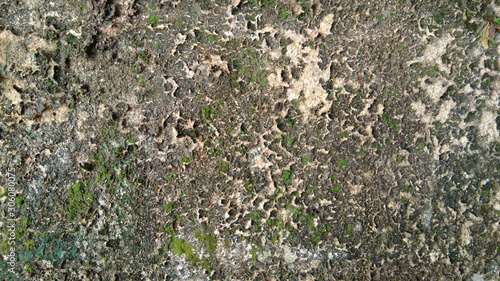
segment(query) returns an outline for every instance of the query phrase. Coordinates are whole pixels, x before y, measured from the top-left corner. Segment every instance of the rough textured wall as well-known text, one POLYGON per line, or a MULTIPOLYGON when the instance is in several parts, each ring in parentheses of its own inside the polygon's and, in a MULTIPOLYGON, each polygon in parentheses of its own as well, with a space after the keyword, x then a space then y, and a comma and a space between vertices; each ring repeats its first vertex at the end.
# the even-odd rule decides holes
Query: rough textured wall
POLYGON ((5 259, 0 262, 2 280, 260 280, 498 280, 500 276, 500 177, 499 54, 496 17, 500 17, 500 4, 487 1, 308 1, 304 0, 206 1, 79 0, 56 1, 22 0, 0 2, 0 155, 3 217, 0 248, 5 259), (12 252, 15 262, 8 264, 12 252))

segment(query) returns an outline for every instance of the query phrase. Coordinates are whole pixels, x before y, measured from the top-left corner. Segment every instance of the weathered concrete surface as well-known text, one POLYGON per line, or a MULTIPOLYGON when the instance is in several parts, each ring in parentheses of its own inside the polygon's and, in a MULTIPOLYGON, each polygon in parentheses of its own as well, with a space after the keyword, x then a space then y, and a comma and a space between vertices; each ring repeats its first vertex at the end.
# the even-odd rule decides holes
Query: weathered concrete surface
MULTIPOLYGON (((499 279, 500 254, 499 229, 500 207, 499 173, 500 141, 498 45, 493 44, 498 33, 488 30, 489 41, 480 37, 486 25, 500 15, 499 5, 467 1, 146 1, 137 0, 65 1, 28 0, 0 2, 0 139, 3 197, 2 254, 9 254, 9 174, 14 167, 16 195, 15 269, 20 280, 495 280, 499 279)), ((2 279, 15 280, 7 260, 0 262, 2 279)))

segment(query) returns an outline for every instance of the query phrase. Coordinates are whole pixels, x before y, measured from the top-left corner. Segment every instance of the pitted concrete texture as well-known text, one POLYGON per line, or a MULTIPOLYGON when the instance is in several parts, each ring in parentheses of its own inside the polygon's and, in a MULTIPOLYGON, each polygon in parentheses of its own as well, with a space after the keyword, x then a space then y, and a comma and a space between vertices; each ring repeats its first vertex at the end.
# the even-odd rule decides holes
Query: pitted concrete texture
MULTIPOLYGON (((10 170, 15 169, 16 197, 15 266, 0 260, 2 280, 460 280, 500 280, 500 181, 499 50, 499 4, 482 1, 325 1, 314 0, 194 1, 89 0, 48 1, 34 0, 0 3, 0 155, 3 191, 7 191, 10 170)), ((11 251, 7 226, 9 194, 2 193, 3 221, 0 248, 4 257, 11 251)))

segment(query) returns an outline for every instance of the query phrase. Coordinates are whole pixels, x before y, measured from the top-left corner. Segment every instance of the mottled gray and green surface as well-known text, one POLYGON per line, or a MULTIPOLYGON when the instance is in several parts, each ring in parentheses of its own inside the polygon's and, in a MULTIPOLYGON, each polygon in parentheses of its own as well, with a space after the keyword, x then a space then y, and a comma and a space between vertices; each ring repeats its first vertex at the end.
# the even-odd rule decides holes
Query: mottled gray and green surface
MULTIPOLYGON (((481 33, 489 20, 500 16, 500 4, 487 1, 271 1, 263 1, 21 0, 0 2, 0 139, 1 187, 6 190, 8 168, 15 168, 17 197, 16 268, 20 280, 499 280, 500 276, 500 183, 499 48, 491 38, 487 51, 481 43, 481 33)), ((7 196, 2 196, 1 252, 7 254, 7 196)), ((5 261, 0 261, 2 280, 16 280, 5 261)))

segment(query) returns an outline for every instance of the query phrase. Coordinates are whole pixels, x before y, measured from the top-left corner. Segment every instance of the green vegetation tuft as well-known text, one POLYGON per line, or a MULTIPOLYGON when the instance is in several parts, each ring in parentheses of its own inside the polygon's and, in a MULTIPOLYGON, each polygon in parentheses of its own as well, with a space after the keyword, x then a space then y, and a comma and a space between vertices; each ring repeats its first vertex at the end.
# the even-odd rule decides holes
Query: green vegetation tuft
POLYGON ((285 184, 289 184, 291 181, 292 173, 294 173, 290 170, 285 170, 283 174, 283 183, 285 184))
POLYGON ((202 259, 202 265, 203 269, 205 269, 208 273, 209 274, 210 274, 212 269, 211 270, 210 261, 210 257, 205 257, 207 258, 202 259))
POLYGON ((263 87, 268 84, 267 75, 267 71, 262 68, 263 62, 260 56, 256 51, 251 48, 246 49, 241 51, 234 55, 229 59, 232 72, 230 78, 230 82, 233 86, 237 86, 240 79, 247 82, 251 82, 259 87, 263 87))
POLYGON ((212 115, 214 114, 214 110, 208 105, 206 106, 202 109, 202 115, 203 119, 207 120, 211 119, 212 115))
POLYGON ((183 163, 187 163, 186 164, 190 162, 190 157, 185 155, 184 154, 181 158, 181 162, 183 163))
POLYGON ((319 237, 314 235, 311 237, 312 242, 314 245, 318 245, 319 243, 319 237))
POLYGON ((169 234, 173 237, 177 235, 177 233, 176 233, 172 224, 170 224, 165 228, 165 232, 169 234))
POLYGON ((115 157, 119 156, 122 152, 122 148, 120 147, 116 147, 114 150, 114 155, 115 157))
POLYGON ((166 212, 169 212, 177 208, 177 203, 174 201, 167 204, 168 203, 165 203, 163 205, 163 207, 166 212))
POLYGON ((207 37, 210 42, 213 43, 217 42, 219 40, 219 36, 211 34, 209 34, 208 37, 207 37))
POLYGON ((272 243, 274 243, 278 241, 279 239, 279 237, 277 233, 273 233, 270 239, 272 243))
POLYGON ((4 188, 4 191, 1 195, 0 193, 0 198, 3 197, 7 197, 8 195, 8 188, 4 188))
POLYGON ((338 184, 334 184, 331 188, 331 191, 334 192, 339 192, 341 189, 341 185, 337 183, 338 184))
POLYGON ((390 127, 395 130, 398 126, 397 125, 397 121, 394 119, 390 118, 388 114, 384 113, 383 115, 382 113, 382 120, 388 124, 389 126, 390 127))
POLYGON ((32 249, 35 242, 33 239, 31 239, 24 242, 24 244, 27 251, 28 249, 28 251, 32 249))
POLYGON ((251 252, 250 252, 252 256, 252 260, 255 264, 258 260, 257 259, 258 257, 256 248, 252 248, 251 252))
POLYGON ((345 224, 345 228, 347 235, 351 235, 353 231, 353 225, 351 223, 347 222, 345 224))
POLYGON ((85 191, 85 187, 82 182, 78 182, 71 185, 68 190, 68 196, 69 202, 66 206, 66 210, 69 221, 75 219, 77 216, 85 214, 90 208, 93 201, 93 192, 89 189, 85 191))
POLYGON ((313 213, 308 213, 307 218, 308 225, 311 230, 314 230, 315 229, 314 222, 314 217, 313 213))
POLYGON ((170 244, 172 247, 173 252, 175 252, 179 257, 183 254, 187 255, 186 256, 186 260, 190 261, 192 265, 195 265, 198 261, 199 263, 199 255, 195 254, 193 251, 194 246, 189 244, 185 239, 181 239, 174 237, 173 237, 171 242, 170 244))
POLYGON ((288 18, 289 14, 288 9, 286 7, 282 7, 279 12, 280 13, 280 17, 282 20, 286 20, 288 18))
POLYGON ((426 145, 425 142, 422 141, 418 143, 418 147, 421 149, 424 149, 426 145))
POLYGON ((228 162, 221 159, 219 162, 219 167, 220 171, 224 173, 225 172, 227 172, 228 168, 228 162))
POLYGON ((197 230, 196 230, 194 235, 200 242, 204 244, 208 252, 213 252, 215 249, 217 238, 211 233, 203 233, 197 230))
POLYGON ((155 26, 158 24, 159 20, 158 16, 154 13, 150 15, 148 19, 148 24, 149 24, 154 27, 155 26))
POLYGON ((137 52, 138 57, 142 60, 147 63, 148 61, 149 63, 149 59, 148 57, 144 51, 139 51, 141 52, 137 52))
POLYGON ((23 195, 19 195, 21 196, 17 196, 15 199, 15 203, 18 207, 19 206, 23 205, 25 201, 25 196, 23 195))
POLYGON ((130 67, 130 71, 133 73, 139 73, 140 71, 139 67, 136 65, 132 64, 130 67))
POLYGON ((303 0, 302 0, 300 4, 304 13, 307 14, 309 14, 311 9, 311 5, 309 1, 303 0))
POLYGON ((263 214, 259 211, 256 211, 251 214, 251 215, 253 219, 260 219, 262 215, 263 214))
POLYGON ((146 82, 144 76, 141 76, 139 79, 139 83, 138 81, 139 86, 144 87, 146 87, 146 82))
POLYGON ((33 266, 29 263, 26 263, 25 265, 25 269, 27 272, 31 272, 33 270, 33 266))
POLYGON ((101 183, 105 181, 105 179, 111 180, 111 174, 109 173, 108 172, 107 168, 103 166, 101 166, 98 171, 95 175, 95 178, 98 183, 101 183))

